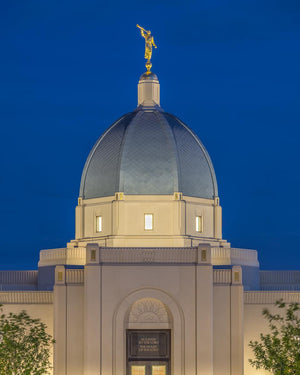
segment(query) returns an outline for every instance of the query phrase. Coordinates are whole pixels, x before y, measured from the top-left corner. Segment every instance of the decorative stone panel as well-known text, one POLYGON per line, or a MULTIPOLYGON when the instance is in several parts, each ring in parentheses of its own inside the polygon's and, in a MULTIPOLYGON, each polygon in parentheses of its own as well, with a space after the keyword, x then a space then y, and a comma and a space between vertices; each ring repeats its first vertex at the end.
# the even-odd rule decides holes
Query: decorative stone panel
POLYGON ((0 292, 0 303, 3 304, 52 304, 53 302, 53 292, 47 291, 12 291, 8 292, 0 292))
POLYGON ((300 303, 300 294, 299 292, 277 291, 247 291, 245 292, 244 293, 244 303, 247 304, 273 304, 277 301, 281 299, 283 299, 284 302, 289 303, 295 302, 300 303))
POLYGON ((167 310, 164 304, 160 301, 156 299, 152 298, 142 298, 134 303, 131 308, 128 319, 129 323, 169 323, 169 318, 167 310))

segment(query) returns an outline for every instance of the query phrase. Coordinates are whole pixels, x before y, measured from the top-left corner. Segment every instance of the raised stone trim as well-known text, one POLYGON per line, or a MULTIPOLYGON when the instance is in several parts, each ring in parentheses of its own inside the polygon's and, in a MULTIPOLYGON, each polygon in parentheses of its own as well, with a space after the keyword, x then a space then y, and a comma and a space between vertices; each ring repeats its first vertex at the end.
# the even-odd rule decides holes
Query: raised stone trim
MULTIPOLYGON (((197 263, 197 247, 193 247, 185 248, 181 247, 177 248, 120 248, 113 247, 104 247, 100 249, 100 262, 105 263, 197 263)), ((211 247, 212 260, 212 264, 216 265, 220 264, 221 265, 247 265, 258 266, 257 253, 255 250, 229 248, 211 247)))
POLYGON ((0 284, 37 284, 38 276, 38 271, 0 271, 0 284))
POLYGON ((40 259, 38 265, 39 267, 43 266, 54 265, 86 265, 86 247, 75 247, 73 248, 63 248, 44 250, 40 250, 40 259))
POLYGON ((28 291, 24 292, 20 291, 13 291, 9 292, 0 292, 0 304, 52 304, 53 302, 53 292, 43 291, 28 291))
MULTIPOLYGON (((129 247, 125 248, 115 247, 103 247, 99 249, 100 254, 100 263, 194 263, 198 263, 198 247, 168 247, 146 248, 129 247)), ((74 248, 66 248, 43 250, 40 253, 39 267, 53 265, 86 265, 86 247, 76 247, 74 248)), ((241 265, 258 266, 257 256, 257 252, 254 250, 230 248, 216 247, 211 247, 211 263, 214 265, 241 265)))
POLYGON ((230 269, 214 269, 213 272, 213 283, 216 284, 231 284, 232 280, 232 270, 230 269))
POLYGON ((212 247, 211 250, 212 264, 217 265, 245 265, 257 267, 259 266, 259 264, 256 250, 244 249, 236 248, 216 247, 212 247))
POLYGON ((82 269, 67 269, 66 272, 66 283, 69 284, 83 284, 84 282, 84 270, 82 269))
POLYGON ((284 302, 288 303, 295 302, 300 303, 300 292, 294 292, 284 291, 280 292, 270 291, 247 291, 245 292, 244 293, 244 303, 247 304, 273 304, 277 301, 281 299, 283 299, 284 302))
POLYGON ((0 291, 13 291, 38 290, 38 271, 0 271, 0 291))
POLYGON ((193 247, 185 248, 182 247, 178 248, 130 248, 104 247, 100 249, 100 263, 196 263, 197 259, 197 248, 191 248, 193 247))
POLYGON ((260 281, 261 289, 266 290, 300 290, 300 271, 260 271, 260 281))

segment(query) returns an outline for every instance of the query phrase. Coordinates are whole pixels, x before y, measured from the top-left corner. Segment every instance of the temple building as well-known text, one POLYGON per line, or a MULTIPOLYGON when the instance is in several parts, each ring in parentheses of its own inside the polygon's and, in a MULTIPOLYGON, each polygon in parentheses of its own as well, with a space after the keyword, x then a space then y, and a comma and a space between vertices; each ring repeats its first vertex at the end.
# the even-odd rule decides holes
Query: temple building
POLYGON ((138 84, 138 105, 134 111, 123 116, 110 126, 96 142, 87 159, 82 175, 76 215, 75 239, 68 243, 65 248, 41 250, 37 271, 0 271, 0 299, 5 311, 25 311, 46 323, 56 342, 53 349, 53 375, 254 375, 259 373, 249 365, 248 360, 252 355, 248 345, 250 340, 258 338, 267 328, 262 312, 264 306, 273 309, 275 301, 282 298, 287 302, 300 302, 300 271, 260 271, 256 250, 233 248, 222 236, 222 211, 218 194, 217 181, 212 162, 203 144, 190 128, 175 116, 164 111, 160 106, 160 85, 157 76, 149 70, 140 77, 138 84))

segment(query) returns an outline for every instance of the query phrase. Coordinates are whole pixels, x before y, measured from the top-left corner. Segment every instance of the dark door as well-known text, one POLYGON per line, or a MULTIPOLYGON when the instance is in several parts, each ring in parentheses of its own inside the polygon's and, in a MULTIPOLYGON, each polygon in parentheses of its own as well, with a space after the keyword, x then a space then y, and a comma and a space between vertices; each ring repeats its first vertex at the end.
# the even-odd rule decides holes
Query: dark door
POLYGON ((127 330, 127 375, 170 375, 170 330, 127 330))

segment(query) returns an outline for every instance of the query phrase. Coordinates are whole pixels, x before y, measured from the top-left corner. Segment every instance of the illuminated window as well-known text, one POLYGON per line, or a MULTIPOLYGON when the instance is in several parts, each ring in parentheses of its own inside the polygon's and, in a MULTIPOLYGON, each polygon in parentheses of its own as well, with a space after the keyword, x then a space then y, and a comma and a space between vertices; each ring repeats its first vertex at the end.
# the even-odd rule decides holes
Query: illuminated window
POLYGON ((153 214, 145 214, 144 217, 145 218, 144 225, 145 230, 152 230, 153 228, 153 214))
POLYGON ((203 220, 202 216, 196 216, 196 232, 203 232, 203 220))
POLYGON ((97 216, 96 219, 96 231, 98 232, 102 232, 102 216, 97 216))
POLYGON ((141 366, 133 365, 135 366, 131 366, 131 375, 145 375, 146 373, 146 366, 141 366))
POLYGON ((152 367, 152 375, 166 375, 166 365, 155 365, 153 366, 152 367))

